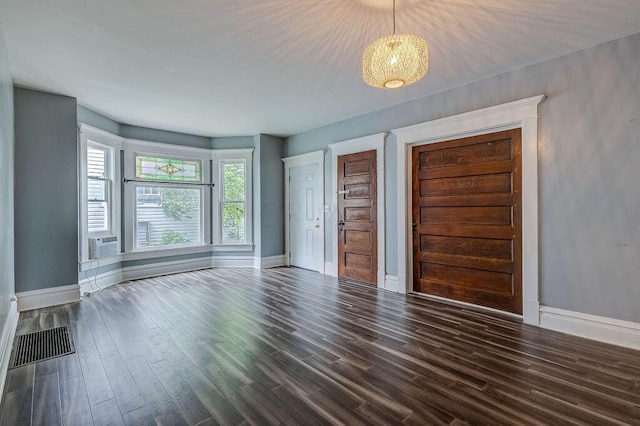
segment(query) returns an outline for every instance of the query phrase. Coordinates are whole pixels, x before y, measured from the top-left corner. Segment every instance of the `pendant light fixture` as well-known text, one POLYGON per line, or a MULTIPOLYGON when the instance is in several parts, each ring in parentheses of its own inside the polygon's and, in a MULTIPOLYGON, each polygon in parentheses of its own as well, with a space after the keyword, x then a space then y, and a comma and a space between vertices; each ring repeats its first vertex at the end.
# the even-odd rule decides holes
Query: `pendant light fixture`
POLYGON ((396 0, 393 0, 393 34, 376 40, 367 47, 363 54, 363 78, 366 83, 374 87, 392 89, 409 85, 418 81, 426 74, 428 67, 428 44, 420 35, 406 34, 396 34, 395 9, 396 0))

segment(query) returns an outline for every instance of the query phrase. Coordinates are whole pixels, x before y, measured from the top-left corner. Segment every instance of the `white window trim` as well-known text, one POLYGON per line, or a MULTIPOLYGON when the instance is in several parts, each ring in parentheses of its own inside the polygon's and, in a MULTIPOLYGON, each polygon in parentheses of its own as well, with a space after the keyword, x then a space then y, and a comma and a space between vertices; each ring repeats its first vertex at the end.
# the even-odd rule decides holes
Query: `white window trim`
MULTIPOLYGON (((79 129, 79 164, 78 168, 79 202, 79 260, 81 264, 90 263, 95 263, 94 259, 89 260, 88 251, 88 241, 90 235, 88 231, 88 216, 87 205, 88 191, 86 179, 87 173, 87 147, 90 141, 111 149, 111 172, 113 177, 110 212, 111 232, 107 234, 118 237, 117 252, 121 252, 121 198, 120 179, 121 173, 119 152, 124 138, 80 122, 79 129)), ((113 259, 118 259, 120 255, 116 255, 113 259)))
POLYGON ((247 149, 229 149, 211 150, 213 184, 215 184, 212 197, 212 210, 216 212, 213 215, 214 220, 212 224, 212 251, 249 251, 253 250, 253 222, 252 201, 253 197, 252 186, 252 167, 253 148, 247 149), (221 242, 222 229, 222 205, 221 201, 222 185, 222 171, 221 164, 226 161, 232 161, 235 160, 241 160, 245 162, 245 243, 234 244, 224 243, 221 242))
MULTIPOLYGON (((137 234, 136 211, 136 187, 145 185, 150 186, 163 186, 167 183, 150 179, 139 179, 135 177, 135 155, 142 155, 155 156, 159 155, 191 160, 199 160, 201 164, 201 179, 200 183, 209 184, 210 168, 210 150, 145 141, 124 139, 122 146, 124 150, 124 179, 138 180, 146 182, 132 182, 125 184, 124 192, 125 196, 124 222, 125 234, 125 251, 128 258, 132 257, 137 259, 177 255, 191 253, 194 249, 206 247, 211 244, 210 235, 211 212, 209 208, 211 196, 211 192, 208 187, 202 186, 201 209, 201 243, 161 247, 143 248, 135 248, 135 238, 137 234), (135 253, 144 253, 144 255, 131 256, 135 253)), ((174 182, 170 185, 178 184, 180 182, 174 182)))
POLYGON ((544 100, 544 94, 529 98, 393 130, 392 131, 397 137, 397 188, 398 200, 397 204, 398 240, 398 292, 403 293, 412 293, 412 243, 410 226, 411 222, 411 147, 516 128, 522 128, 522 263, 523 321, 528 324, 539 325, 538 219, 538 171, 537 154, 538 104, 544 100))

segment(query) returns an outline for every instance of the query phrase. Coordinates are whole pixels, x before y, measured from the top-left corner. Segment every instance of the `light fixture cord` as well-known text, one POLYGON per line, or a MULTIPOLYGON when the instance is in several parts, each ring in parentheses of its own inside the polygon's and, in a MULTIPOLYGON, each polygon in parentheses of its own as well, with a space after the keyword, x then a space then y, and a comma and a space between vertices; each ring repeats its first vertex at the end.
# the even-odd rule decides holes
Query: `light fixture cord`
POLYGON ((393 35, 397 34, 396 33, 396 21, 395 14, 396 4, 396 0, 393 0, 393 35))

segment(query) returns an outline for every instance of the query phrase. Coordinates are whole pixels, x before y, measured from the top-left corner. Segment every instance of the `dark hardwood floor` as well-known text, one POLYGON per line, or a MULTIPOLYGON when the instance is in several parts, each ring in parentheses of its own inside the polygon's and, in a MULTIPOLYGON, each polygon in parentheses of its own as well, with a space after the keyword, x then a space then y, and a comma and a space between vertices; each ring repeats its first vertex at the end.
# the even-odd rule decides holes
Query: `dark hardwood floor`
POLYGON ((21 313, 18 328, 19 334, 70 324, 78 353, 9 371, 3 396, 1 424, 91 425, 122 424, 206 425, 215 424, 476 424, 640 424, 640 353, 532 327, 480 312, 414 297, 408 297, 298 269, 280 268, 267 270, 239 269, 215 269, 142 280, 112 287, 74 304, 21 313))

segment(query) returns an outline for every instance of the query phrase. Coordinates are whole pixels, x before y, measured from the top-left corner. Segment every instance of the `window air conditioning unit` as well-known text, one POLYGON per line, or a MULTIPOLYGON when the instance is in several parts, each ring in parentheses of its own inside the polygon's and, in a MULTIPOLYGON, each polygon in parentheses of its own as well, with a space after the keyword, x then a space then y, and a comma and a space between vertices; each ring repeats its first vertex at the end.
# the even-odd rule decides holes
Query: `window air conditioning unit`
POLYGON ((118 254, 117 249, 117 236, 105 236, 107 237, 89 238, 89 259, 96 259, 106 257, 115 256, 118 254))

